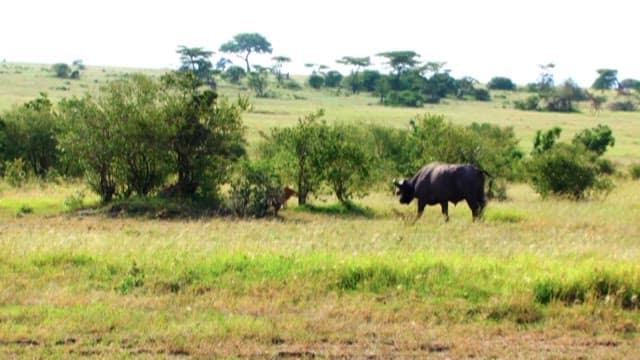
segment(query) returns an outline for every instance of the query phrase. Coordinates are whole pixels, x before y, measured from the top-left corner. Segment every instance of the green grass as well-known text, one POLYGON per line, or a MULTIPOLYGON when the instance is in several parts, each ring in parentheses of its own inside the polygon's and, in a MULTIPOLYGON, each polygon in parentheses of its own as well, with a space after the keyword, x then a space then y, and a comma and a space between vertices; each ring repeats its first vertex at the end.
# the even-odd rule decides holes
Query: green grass
MULTIPOLYGON (((189 355, 196 357, 439 357, 556 358, 593 357, 637 358, 640 354, 640 313, 636 306, 640 290, 640 225, 640 182, 616 178, 616 188, 604 199, 577 202, 552 198, 543 200, 525 184, 508 184, 508 201, 490 202, 482 221, 472 222, 470 211, 463 202, 450 207, 450 222, 445 222, 438 207, 429 207, 414 225, 416 205, 403 206, 385 189, 373 189, 369 195, 346 207, 332 198, 314 199, 309 206, 296 206, 293 198, 278 218, 244 220, 228 217, 196 217, 162 220, 155 216, 87 216, 67 211, 67 204, 95 205, 98 199, 81 184, 30 184, 18 190, 0 182, 0 357, 146 357, 150 358, 189 355)), ((526 152, 536 129, 560 125, 565 139, 579 129, 603 123, 613 128, 617 143, 608 156, 622 163, 638 162, 640 130, 637 113, 563 114, 521 112, 503 107, 504 98, 488 103, 452 101, 419 109, 381 107, 370 96, 336 96, 330 92, 305 90, 297 93, 274 88, 276 99, 254 99, 254 111, 244 115, 251 147, 258 139, 259 133, 275 126, 288 126, 304 115, 324 107, 327 120, 371 123, 403 127, 411 117, 424 112, 441 113, 455 123, 487 122, 513 126, 526 152)), ((44 88, 55 99, 88 89, 131 70, 123 69, 89 69, 79 84, 72 82, 70 90, 55 90, 63 81, 54 79, 38 65, 11 65, 11 72, 0 74, 0 111, 35 96, 44 88)), ((133 199, 127 206, 157 213, 169 205, 161 201, 149 202, 133 199)), ((221 83, 221 93, 236 97, 237 89, 221 83)))

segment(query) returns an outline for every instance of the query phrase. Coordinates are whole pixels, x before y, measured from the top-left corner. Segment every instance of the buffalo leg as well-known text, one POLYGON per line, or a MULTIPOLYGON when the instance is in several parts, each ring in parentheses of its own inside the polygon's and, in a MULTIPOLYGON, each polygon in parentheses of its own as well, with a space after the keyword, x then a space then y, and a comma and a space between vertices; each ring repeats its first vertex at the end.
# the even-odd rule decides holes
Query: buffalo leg
POLYGON ((468 205, 472 212, 472 217, 474 222, 479 216, 480 214, 480 204, 474 200, 466 199, 466 201, 468 205))
POLYGON ((440 203, 443 216, 445 217, 445 221, 447 222, 449 221, 448 208, 448 202, 443 202, 441 203, 440 203))
POLYGON ((426 202, 418 201, 418 206, 417 213, 416 217, 413 222, 414 223, 422 216, 424 209, 426 205, 426 202))

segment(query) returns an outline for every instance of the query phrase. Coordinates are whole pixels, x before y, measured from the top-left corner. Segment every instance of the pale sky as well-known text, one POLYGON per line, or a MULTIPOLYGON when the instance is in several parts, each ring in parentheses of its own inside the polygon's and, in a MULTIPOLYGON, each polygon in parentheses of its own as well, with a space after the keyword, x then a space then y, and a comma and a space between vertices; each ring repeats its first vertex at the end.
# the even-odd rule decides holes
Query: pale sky
POLYGON ((334 62, 345 56, 370 56, 375 65, 383 61, 374 54, 394 50, 412 50, 420 54, 423 61, 444 61, 454 77, 471 76, 484 83, 494 76, 505 76, 520 84, 537 81, 540 64, 554 63, 556 84, 570 77, 583 86, 591 86, 599 68, 617 68, 619 80, 630 78, 640 79, 640 49, 638 45, 640 6, 631 0, 585 1, 539 0, 486 0, 412 1, 406 0, 370 1, 236 0, 229 1, 169 0, 146 1, 126 0, 3 0, 0 6, 0 60, 37 63, 71 62, 80 58, 88 65, 102 65, 162 68, 177 68, 179 61, 175 51, 178 46, 201 47, 215 51, 213 62, 223 55, 241 66, 243 61, 231 55, 219 53, 218 48, 236 34, 246 32, 259 32, 272 43, 273 53, 267 56, 250 56, 252 64, 271 65, 271 56, 289 56, 293 61, 284 68, 291 73, 308 74, 305 63, 324 64, 345 74, 350 71, 334 62))

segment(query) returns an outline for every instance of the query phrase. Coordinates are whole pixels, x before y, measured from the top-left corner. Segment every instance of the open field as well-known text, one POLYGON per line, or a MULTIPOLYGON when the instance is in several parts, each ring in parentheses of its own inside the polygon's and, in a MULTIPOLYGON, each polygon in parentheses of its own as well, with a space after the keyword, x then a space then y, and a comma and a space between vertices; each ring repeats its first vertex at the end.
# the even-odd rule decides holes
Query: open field
MULTIPOLYGON (((64 201, 85 188, 83 184, 37 185, 14 189, 0 182, 0 358, 125 357, 287 357, 551 358, 640 358, 640 182, 616 177, 616 187, 605 199, 577 202, 554 199, 543 200, 525 184, 510 184, 508 201, 490 203, 483 222, 473 223, 465 203, 450 208, 451 222, 445 223, 436 207, 429 207, 417 224, 410 224, 416 206, 402 207, 387 189, 381 189, 356 202, 367 211, 360 213, 338 213, 331 198, 314 200, 315 210, 297 208, 291 200, 281 219, 241 220, 226 218, 167 220, 64 212, 64 201)), ((368 122, 405 127, 410 117, 423 112, 441 113, 454 123, 488 122, 513 126, 527 153, 535 130, 558 125, 568 134, 603 122, 613 129, 617 144, 606 155, 622 164, 640 162, 640 114, 603 112, 596 117, 587 112, 566 115, 524 112, 503 107, 501 98, 488 103, 450 101, 421 109, 386 108, 376 105, 376 99, 364 96, 330 96, 329 92, 300 91, 296 100, 289 91, 277 90, 277 99, 254 99, 254 111, 244 116, 250 144, 256 143, 258 131, 292 124, 299 117, 323 107, 328 121, 368 122)), ((24 85, 18 74, 0 74, 0 111, 28 99, 62 81, 37 77, 36 85, 24 85), (12 76, 12 85, 6 85, 4 76, 12 76)), ((51 90, 52 99, 79 93, 75 90, 51 90)), ((235 97, 236 89, 222 86, 222 93, 235 97)), ((87 89, 92 89, 92 72, 86 72, 87 89)), ((104 72, 94 72, 99 84, 104 72)), ((97 201, 87 192, 86 202, 97 201)))

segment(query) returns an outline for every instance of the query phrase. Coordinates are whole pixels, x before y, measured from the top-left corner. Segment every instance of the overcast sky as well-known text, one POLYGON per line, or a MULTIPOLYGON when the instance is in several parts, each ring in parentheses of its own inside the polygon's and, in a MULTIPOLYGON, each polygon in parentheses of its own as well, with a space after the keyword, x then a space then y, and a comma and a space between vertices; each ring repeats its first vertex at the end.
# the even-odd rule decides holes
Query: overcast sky
POLYGON ((617 68, 619 79, 630 78, 640 79, 640 49, 638 45, 640 6, 630 0, 586 1, 538 0, 472 0, 410 1, 406 0, 368 1, 241 0, 225 1, 171 0, 144 1, 130 0, 4 0, 0 8, 0 58, 12 62, 53 63, 81 59, 88 65, 177 68, 179 60, 175 52, 178 44, 215 50, 214 62, 222 55, 241 65, 241 59, 217 52, 219 46, 241 32, 258 32, 272 43, 273 52, 270 56, 250 57, 250 62, 268 66, 272 56, 281 55, 293 59, 284 71, 306 74, 305 63, 325 64, 346 74, 347 70, 334 62, 343 56, 370 56, 376 65, 383 61, 374 54, 394 50, 413 50, 420 54, 423 61, 444 61, 454 77, 471 76, 485 83, 493 76, 506 76, 520 84, 537 81, 540 64, 555 63, 554 75, 557 83, 571 77, 583 86, 591 86, 599 68, 617 68))

